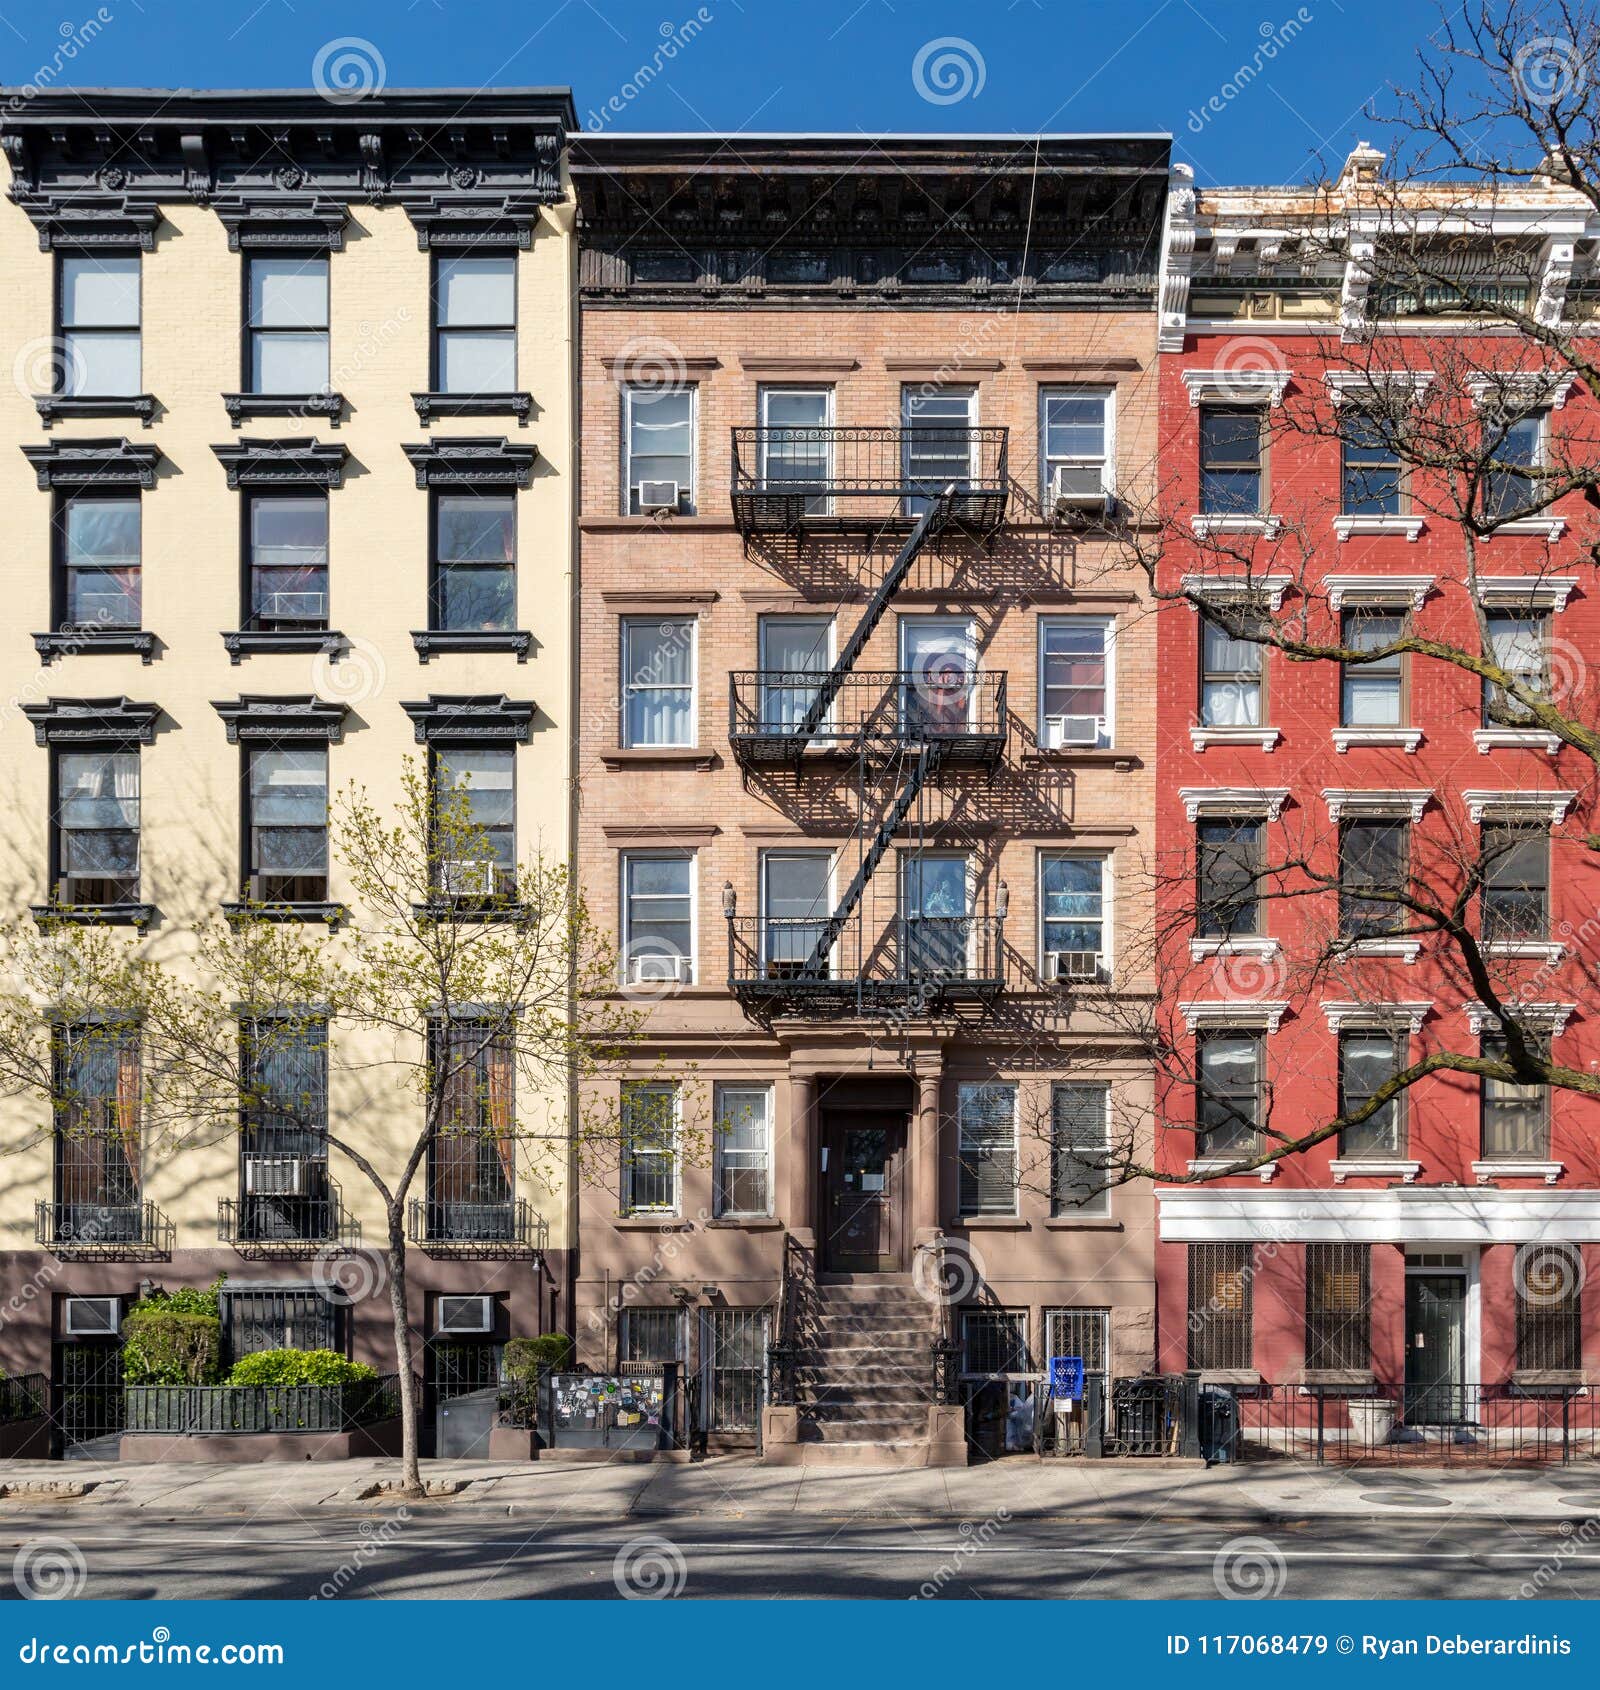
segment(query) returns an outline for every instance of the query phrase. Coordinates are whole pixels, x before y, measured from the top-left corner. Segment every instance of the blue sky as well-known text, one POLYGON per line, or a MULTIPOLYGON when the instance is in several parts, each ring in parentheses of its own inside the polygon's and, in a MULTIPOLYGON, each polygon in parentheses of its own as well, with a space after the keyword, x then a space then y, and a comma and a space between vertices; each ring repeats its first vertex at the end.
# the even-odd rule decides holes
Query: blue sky
POLYGON ((355 75, 381 76, 386 86, 571 84, 580 111, 617 130, 772 130, 905 131, 1168 130, 1202 182, 1287 182, 1340 159, 1360 137, 1383 144, 1382 130, 1362 114, 1414 74, 1416 50, 1440 19, 1435 0, 531 0, 0 0, 0 69, 7 83, 25 83, 56 63, 59 40, 96 13, 109 22, 53 75, 56 84, 230 87, 311 85, 318 54, 345 37, 355 44, 325 54, 324 67, 346 60, 355 75), (641 64, 652 70, 643 86, 633 86, 641 64))

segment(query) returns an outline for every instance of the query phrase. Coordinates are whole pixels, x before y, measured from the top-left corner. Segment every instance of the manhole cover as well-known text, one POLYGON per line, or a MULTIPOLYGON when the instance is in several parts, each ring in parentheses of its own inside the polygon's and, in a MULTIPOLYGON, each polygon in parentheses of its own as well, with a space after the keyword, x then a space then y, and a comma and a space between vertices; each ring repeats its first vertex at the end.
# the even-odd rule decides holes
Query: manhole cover
POLYGON ((1451 1505, 1449 1500, 1414 1491, 1401 1489, 1360 1493, 1360 1500, 1396 1507, 1432 1508, 1446 1508, 1451 1505))

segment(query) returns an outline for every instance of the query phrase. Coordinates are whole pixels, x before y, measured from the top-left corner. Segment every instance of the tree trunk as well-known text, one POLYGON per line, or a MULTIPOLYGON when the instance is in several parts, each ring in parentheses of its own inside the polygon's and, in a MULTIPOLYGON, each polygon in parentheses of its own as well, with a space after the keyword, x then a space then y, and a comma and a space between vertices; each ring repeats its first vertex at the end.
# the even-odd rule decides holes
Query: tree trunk
POLYGON ((408 1318, 405 1243, 401 1208, 397 1204, 389 1214, 389 1243, 387 1253, 388 1280, 394 1327, 402 1426, 401 1483, 404 1496, 419 1498, 424 1495, 418 1458, 419 1406, 413 1363, 411 1331, 408 1318))

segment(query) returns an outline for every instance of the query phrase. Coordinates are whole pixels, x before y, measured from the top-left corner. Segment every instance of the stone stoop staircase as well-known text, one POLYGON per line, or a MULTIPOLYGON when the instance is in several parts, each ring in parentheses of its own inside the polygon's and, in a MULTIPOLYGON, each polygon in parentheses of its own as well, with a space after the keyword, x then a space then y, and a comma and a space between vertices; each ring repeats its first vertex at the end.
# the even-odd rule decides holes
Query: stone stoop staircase
POLYGON ((845 1283, 817 1283, 802 1323, 798 1384, 803 1460, 853 1462, 868 1464, 924 1465, 928 1455, 928 1414, 933 1388, 931 1345, 935 1334, 935 1310, 914 1288, 908 1275, 845 1283))

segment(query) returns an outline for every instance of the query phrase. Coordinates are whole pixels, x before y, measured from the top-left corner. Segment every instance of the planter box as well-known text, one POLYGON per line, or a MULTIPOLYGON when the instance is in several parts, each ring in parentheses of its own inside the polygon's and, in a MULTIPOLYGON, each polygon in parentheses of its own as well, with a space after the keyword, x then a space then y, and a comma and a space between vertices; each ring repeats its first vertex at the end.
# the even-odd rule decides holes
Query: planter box
POLYGON ((50 1422, 47 1416, 37 1416, 0 1424, 0 1459, 47 1459, 51 1453, 50 1422))
POLYGON ((302 1432, 174 1435, 161 1432, 124 1432, 120 1442, 119 1457, 123 1461, 177 1463, 329 1462, 358 1457, 399 1456, 403 1432, 399 1419, 342 1432, 302 1432))

